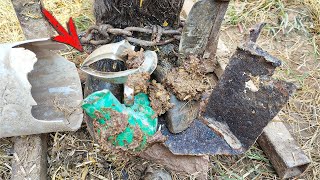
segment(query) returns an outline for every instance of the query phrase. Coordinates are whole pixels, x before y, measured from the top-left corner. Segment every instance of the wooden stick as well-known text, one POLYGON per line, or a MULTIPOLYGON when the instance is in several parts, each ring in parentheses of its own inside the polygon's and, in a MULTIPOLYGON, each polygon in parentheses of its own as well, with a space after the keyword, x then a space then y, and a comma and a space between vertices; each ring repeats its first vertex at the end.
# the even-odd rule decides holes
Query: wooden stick
MULTIPOLYGON (((279 177, 284 179, 293 177, 298 176, 304 172, 307 168, 310 163, 310 160, 300 148, 286 127, 283 122, 277 121, 268 124, 261 135, 258 139, 258 143, 270 160, 272 164, 279 176, 279 177)), ((279 119, 277 115, 273 120, 279 119)))
MULTIPOLYGON (((39 135, 33 135, 21 137, 14 137, 14 151, 18 159, 13 160, 12 169, 12 180, 38 179, 47 179, 47 134, 43 134, 39 135)), ((31 40, 29 39, 45 38, 54 35, 54 32, 47 22, 42 18, 38 19, 26 18, 20 13, 24 10, 27 12, 37 13, 41 16, 40 6, 39 4, 40 0, 35 0, 33 5, 25 5, 31 2, 28 0, 12 0, 13 5, 19 20, 26 39, 31 40)), ((23 126, 23 122, 21 125, 23 126)))

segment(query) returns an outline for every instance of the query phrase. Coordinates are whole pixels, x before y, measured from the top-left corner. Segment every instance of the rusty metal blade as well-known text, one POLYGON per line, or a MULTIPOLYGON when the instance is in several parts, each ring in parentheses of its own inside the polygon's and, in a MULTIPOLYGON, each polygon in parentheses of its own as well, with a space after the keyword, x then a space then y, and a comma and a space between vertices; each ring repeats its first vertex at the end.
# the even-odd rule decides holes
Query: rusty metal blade
POLYGON ((167 146, 172 153, 176 155, 190 155, 221 154, 229 154, 231 155, 244 153, 240 150, 235 150, 230 147, 225 141, 225 140, 209 128, 206 124, 199 120, 194 120, 194 121, 189 128, 182 132, 177 134, 174 134, 169 131, 167 127, 164 126, 160 133, 168 137, 167 141, 165 142, 165 146, 167 146))
POLYGON ((205 58, 214 57, 216 51, 221 24, 222 22, 229 3, 228 1, 200 0, 194 4, 188 16, 185 26, 184 26, 180 43, 179 50, 182 58, 186 57, 191 54, 195 55, 204 56, 205 58))
MULTIPOLYGON (((275 80, 271 78, 276 68, 281 65, 281 61, 264 51, 254 42, 257 38, 250 38, 248 42, 238 48, 230 60, 230 62, 220 80, 210 96, 206 107, 203 114, 198 118, 202 121, 195 121, 188 129, 181 133, 173 135, 164 128, 162 132, 169 137, 165 144, 174 154, 190 154, 194 155, 209 154, 234 154, 243 153, 251 147, 262 132, 263 128, 272 120, 286 103, 296 87, 291 83, 275 80)), ((261 28, 262 24, 256 28, 261 28)), ((258 31, 250 31, 253 33, 258 31)))

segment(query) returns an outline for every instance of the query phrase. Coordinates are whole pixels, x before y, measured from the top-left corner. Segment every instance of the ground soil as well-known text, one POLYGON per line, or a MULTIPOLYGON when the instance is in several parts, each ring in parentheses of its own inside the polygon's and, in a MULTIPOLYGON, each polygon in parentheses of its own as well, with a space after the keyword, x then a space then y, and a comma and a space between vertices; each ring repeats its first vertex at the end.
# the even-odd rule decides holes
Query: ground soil
POLYGON ((149 73, 136 73, 138 74, 133 74, 128 76, 128 81, 127 79, 126 85, 131 88, 134 88, 134 94, 137 94, 141 92, 146 93, 147 93, 148 89, 149 81, 150 77, 149 73))
POLYGON ((127 68, 128 69, 132 69, 139 68, 144 61, 144 51, 141 47, 140 51, 136 51, 132 50, 129 49, 125 51, 123 56, 127 57, 126 58, 125 64, 127 68))

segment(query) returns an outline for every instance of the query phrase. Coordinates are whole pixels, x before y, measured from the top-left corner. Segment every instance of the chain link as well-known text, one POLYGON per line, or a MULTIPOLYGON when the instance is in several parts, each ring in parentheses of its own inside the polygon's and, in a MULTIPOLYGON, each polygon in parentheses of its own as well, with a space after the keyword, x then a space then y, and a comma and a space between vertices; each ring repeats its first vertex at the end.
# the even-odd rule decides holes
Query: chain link
POLYGON ((100 45, 109 43, 113 40, 111 36, 110 35, 122 36, 123 37, 130 42, 135 43, 141 46, 149 46, 162 45, 167 44, 174 41, 175 40, 180 40, 182 28, 181 27, 177 29, 172 29, 164 28, 158 25, 155 25, 151 27, 127 27, 123 29, 118 28, 114 28, 114 27, 108 24, 103 24, 99 25, 94 25, 90 27, 89 28, 84 36, 80 38, 80 43, 85 44, 100 45), (151 40, 149 41, 140 39, 133 37, 133 32, 138 32, 147 34, 151 34, 151 40), (94 38, 94 34, 100 34, 102 35, 104 39, 99 40, 95 40, 94 38), (171 38, 164 40, 160 40, 163 35, 171 36, 171 38))

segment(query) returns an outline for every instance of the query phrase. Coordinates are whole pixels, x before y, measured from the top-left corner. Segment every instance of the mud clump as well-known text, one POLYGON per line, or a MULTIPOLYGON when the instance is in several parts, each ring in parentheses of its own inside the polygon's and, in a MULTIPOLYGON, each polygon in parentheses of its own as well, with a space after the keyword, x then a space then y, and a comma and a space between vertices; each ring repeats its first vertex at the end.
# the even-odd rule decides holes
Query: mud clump
POLYGON ((205 91, 211 88, 209 80, 206 76, 206 69, 205 65, 201 63, 201 61, 197 58, 193 56, 190 56, 185 62, 183 65, 177 68, 172 69, 166 76, 165 81, 166 86, 171 89, 178 99, 183 101, 188 100, 198 100, 201 98, 201 94, 205 91))
POLYGON ((122 57, 127 57, 127 60, 125 62, 126 67, 129 69, 135 69, 140 67, 144 61, 144 51, 141 47, 140 51, 137 51, 137 52, 133 50, 129 49, 124 51, 124 55, 123 53, 122 57))
POLYGON ((133 150, 139 147, 141 143, 143 140, 143 135, 144 135, 141 129, 137 126, 134 127, 134 132, 133 141, 128 147, 128 149, 132 149, 133 150))
POLYGON ((96 111, 95 114, 97 118, 93 121, 94 129, 96 129, 95 136, 99 143, 100 144, 102 145, 103 149, 107 149, 105 150, 112 149, 118 149, 112 143, 112 142, 116 137, 118 135, 126 129, 128 125, 128 117, 126 114, 120 113, 116 111, 109 108, 104 108, 103 111, 108 112, 110 115, 111 119, 109 120, 105 119, 103 115, 100 112, 96 111), (102 119, 104 120, 104 122, 98 121, 102 119))
MULTIPOLYGON (((94 127, 97 131, 95 132, 95 136, 101 146, 101 148, 111 153, 117 155, 115 154, 122 155, 118 158, 122 160, 132 157, 140 153, 137 151, 143 140, 144 135, 142 131, 138 126, 134 126, 133 129, 134 131, 133 142, 123 147, 115 144, 115 140, 119 134, 123 133, 129 126, 128 119, 129 118, 127 114, 121 113, 109 108, 106 108, 102 111, 108 112, 110 116, 109 120, 105 119, 101 113, 97 112, 95 113, 97 117, 93 123, 94 127), (101 122, 101 119, 106 120, 103 122, 101 122)), ((151 139, 153 137, 148 137, 151 139)))
POLYGON ((150 83, 148 91, 150 103, 152 108, 156 113, 157 116, 159 116, 163 114, 167 111, 173 106, 170 102, 170 95, 169 93, 162 84, 158 83, 154 80, 153 79, 151 83, 150 83))
POLYGON ((126 83, 127 86, 134 89, 134 94, 137 94, 141 92, 146 93, 147 93, 148 89, 149 81, 148 81, 150 78, 150 74, 146 73, 135 73, 137 74, 132 74, 128 76, 128 79, 126 83))

